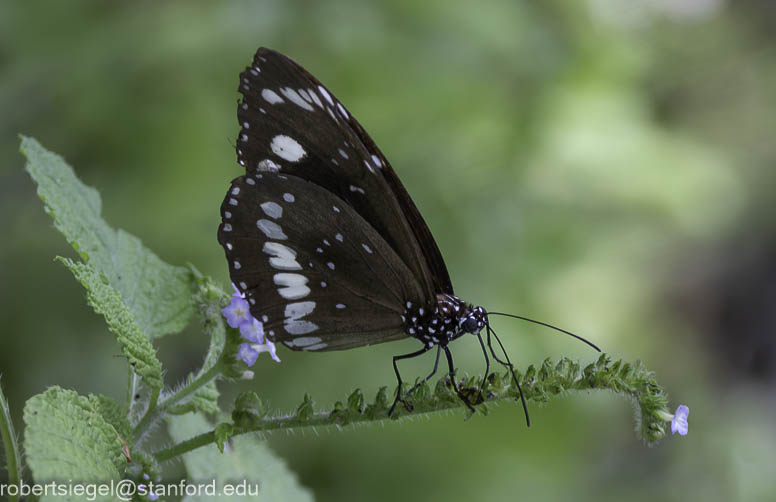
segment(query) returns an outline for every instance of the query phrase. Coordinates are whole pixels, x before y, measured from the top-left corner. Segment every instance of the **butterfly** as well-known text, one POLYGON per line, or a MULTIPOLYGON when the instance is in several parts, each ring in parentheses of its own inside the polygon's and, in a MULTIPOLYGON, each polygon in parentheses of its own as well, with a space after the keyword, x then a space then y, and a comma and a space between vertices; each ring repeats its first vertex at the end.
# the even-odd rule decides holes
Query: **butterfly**
POLYGON ((218 240, 225 250, 231 280, 248 302, 252 316, 262 322, 268 338, 293 350, 319 352, 348 349, 412 337, 420 341, 421 348, 392 358, 398 385, 390 415, 400 401, 408 410, 413 407, 402 397, 402 379, 396 362, 436 350, 434 369, 426 381, 437 372, 441 353, 445 354, 453 389, 472 412, 473 405, 456 382, 449 343, 467 333, 477 336, 486 361, 486 377, 490 367, 490 356, 512 370, 529 424, 528 412, 513 366, 488 321, 491 313, 456 296, 444 261, 429 228, 395 172, 376 144, 334 94, 302 67, 279 52, 260 47, 251 64, 240 74, 238 118, 241 127, 236 146, 238 162, 246 172, 233 180, 222 204, 218 240), (491 334, 502 348, 503 360, 493 349, 491 334), (486 328, 487 345, 479 332, 486 328))

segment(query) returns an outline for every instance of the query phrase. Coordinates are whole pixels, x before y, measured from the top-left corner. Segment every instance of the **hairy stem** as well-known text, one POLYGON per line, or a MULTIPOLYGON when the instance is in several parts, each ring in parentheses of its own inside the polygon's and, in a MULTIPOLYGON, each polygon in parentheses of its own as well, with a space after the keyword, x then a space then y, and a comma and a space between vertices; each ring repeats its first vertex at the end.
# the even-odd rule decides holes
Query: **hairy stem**
POLYGON ((137 439, 136 443, 140 443, 145 434, 154 423, 163 416, 168 409, 175 405, 180 403, 192 395, 198 390, 215 378, 217 378, 223 371, 222 365, 218 363, 212 366, 202 373, 189 383, 165 399, 155 406, 153 405, 159 399, 152 399, 149 409, 134 429, 134 435, 137 439))
MULTIPOLYGON (((653 374, 642 367, 639 362, 631 364, 620 361, 612 363, 610 358, 604 354, 597 361, 583 368, 577 363, 565 358, 554 364, 547 360, 537 367, 531 366, 519 378, 526 402, 545 403, 552 397, 566 394, 571 391, 607 390, 632 398, 637 405, 637 418, 639 434, 647 443, 654 443, 665 435, 665 416, 671 416, 667 409, 667 399, 661 387, 655 382, 653 374)), ((385 388, 381 389, 373 403, 365 406, 362 394, 357 390, 350 395, 346 404, 337 402, 332 411, 313 412, 311 399, 306 398, 295 414, 269 417, 264 411, 255 409, 237 409, 233 414, 230 436, 252 432, 382 421, 401 417, 445 411, 465 407, 453 392, 448 378, 442 378, 433 391, 423 382, 405 397, 414 404, 411 411, 398 407, 393 416, 389 416, 385 388)), ((519 398, 519 393, 509 374, 492 373, 485 381, 481 404, 476 407, 482 413, 487 413, 486 402, 519 398)), ((159 463, 200 447, 218 441, 214 430, 153 453, 159 463)), ((470 377, 459 381, 459 386, 473 399, 479 399, 480 377, 470 377)))
MULTIPOLYGON (((0 436, 3 442, 8 476, 8 486, 15 485, 20 488, 22 473, 21 458, 16 437, 11 419, 10 411, 7 400, 4 395, 0 384, 0 436)), ((17 502, 19 499, 18 492, 16 496, 9 495, 9 502, 17 502)))

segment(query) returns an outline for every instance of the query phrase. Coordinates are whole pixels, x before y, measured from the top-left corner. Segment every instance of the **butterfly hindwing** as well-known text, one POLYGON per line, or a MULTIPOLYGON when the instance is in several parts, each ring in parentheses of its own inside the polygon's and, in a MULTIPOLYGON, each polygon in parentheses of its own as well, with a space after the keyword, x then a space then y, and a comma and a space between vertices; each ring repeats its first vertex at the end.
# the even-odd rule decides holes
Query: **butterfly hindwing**
POLYGON ((224 246, 232 280, 249 302, 252 315, 262 321, 269 338, 296 350, 338 350, 388 341, 406 337, 401 316, 407 300, 421 302, 424 294, 421 286, 403 262, 375 230, 344 201, 325 189, 295 176, 266 172, 247 175, 235 179, 222 205, 222 223, 219 229, 219 242, 224 246))
POLYGON ((422 285, 427 300, 439 292, 452 293, 452 286, 442 257, 426 224, 390 165, 372 140, 357 121, 327 88, 300 66, 282 54, 261 47, 254 58, 254 63, 240 75, 240 89, 243 99, 238 108, 238 117, 241 127, 237 147, 238 159, 248 173, 277 171, 309 181, 328 191, 348 204, 388 243, 422 285))

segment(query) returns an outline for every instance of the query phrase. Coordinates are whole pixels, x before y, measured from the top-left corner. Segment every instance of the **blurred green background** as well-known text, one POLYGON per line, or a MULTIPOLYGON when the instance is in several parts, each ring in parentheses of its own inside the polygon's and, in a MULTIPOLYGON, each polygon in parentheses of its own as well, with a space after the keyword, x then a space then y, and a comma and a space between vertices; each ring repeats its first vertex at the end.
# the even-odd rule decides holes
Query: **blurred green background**
MULTIPOLYGON (((231 179, 240 173, 234 151, 238 75, 261 44, 282 51, 301 63, 335 92, 379 144, 419 206, 442 249, 459 296, 478 304, 554 322, 592 339, 615 357, 644 360, 668 389, 673 404, 686 403, 691 408, 689 436, 666 438, 657 448, 647 448, 635 437, 631 403, 610 393, 573 394, 530 409, 534 425, 526 430, 519 404, 507 403, 467 422, 458 414, 374 426, 268 435, 268 441, 320 500, 506 500, 763 501, 776 499, 776 336, 776 231, 773 196, 776 185, 776 4, 770 1, 679 0, 491 1, 275 1, 251 2, 2 2, 0 17, 0 373, 19 429, 24 400, 53 384, 123 400, 127 366, 102 320, 86 305, 82 288, 53 256, 74 254, 44 212, 19 155, 17 133, 29 134, 68 160, 82 179, 102 192, 106 220, 133 233, 171 264, 192 263, 228 287, 226 262, 216 239, 220 203, 231 179)), ((281 350, 281 366, 261 357, 253 383, 221 386, 225 406, 237 391, 252 388, 279 410, 291 410, 307 391, 324 407, 360 386, 368 396, 394 381, 389 357, 415 349, 411 340, 341 353, 311 354, 281 350)), ((586 347, 552 331, 501 319, 495 326, 520 367, 564 354, 588 363, 597 356, 586 347)), ((199 364, 206 342, 193 325, 185 334, 163 338, 158 345, 170 386, 199 364)), ((482 372, 481 353, 471 336, 453 345, 457 366, 471 372, 482 372)), ((431 356, 404 364, 405 376, 423 375, 433 362, 431 356)))

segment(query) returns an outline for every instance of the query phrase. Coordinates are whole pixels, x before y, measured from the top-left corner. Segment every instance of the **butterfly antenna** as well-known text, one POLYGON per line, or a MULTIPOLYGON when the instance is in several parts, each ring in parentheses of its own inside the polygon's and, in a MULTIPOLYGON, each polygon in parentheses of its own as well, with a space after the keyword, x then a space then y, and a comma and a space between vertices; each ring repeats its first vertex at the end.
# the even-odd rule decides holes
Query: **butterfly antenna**
POLYGON ((530 419, 526 403, 522 389, 518 379, 517 378, 514 368, 503 345, 494 330, 490 326, 486 321, 487 337, 487 344, 493 357, 496 361, 510 369, 513 379, 518 389, 526 420, 527 427, 530 427, 530 419), (499 345, 502 352, 507 362, 501 360, 496 354, 493 348, 491 338, 491 333, 499 345))
POLYGON ((487 312, 487 315, 498 315, 522 320, 547 327, 575 338, 583 342, 599 352, 601 352, 600 348, 590 341, 582 337, 571 332, 545 322, 540 321, 525 317, 512 314, 497 312, 487 312))

